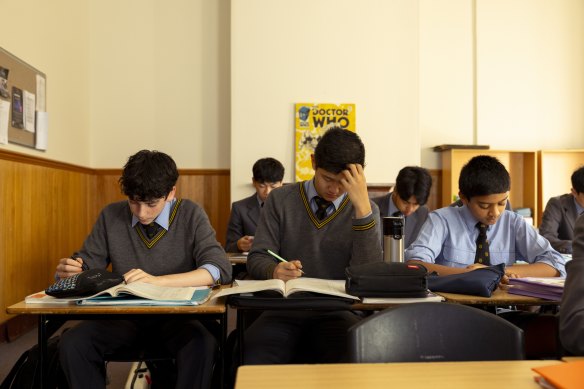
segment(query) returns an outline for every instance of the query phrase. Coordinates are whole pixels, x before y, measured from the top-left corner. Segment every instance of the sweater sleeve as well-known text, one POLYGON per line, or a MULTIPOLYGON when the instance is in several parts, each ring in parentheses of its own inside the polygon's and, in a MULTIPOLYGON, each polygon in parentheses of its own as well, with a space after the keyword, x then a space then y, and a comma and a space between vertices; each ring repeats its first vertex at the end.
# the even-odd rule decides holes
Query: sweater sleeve
POLYGON ((351 258, 350 263, 352 266, 365 263, 383 261, 382 244, 381 246, 382 239, 380 215, 378 206, 373 202, 371 202, 372 214, 364 218, 357 219, 353 219, 352 226, 352 237, 353 241, 351 258))
POLYGON ((196 263, 196 267, 199 268, 204 265, 209 264, 215 266, 220 272, 220 283, 225 284, 230 282, 232 277, 232 267, 224 250, 217 241, 214 229, 213 229, 205 212, 201 207, 197 207, 193 219, 195 234, 195 241, 193 255, 196 263))

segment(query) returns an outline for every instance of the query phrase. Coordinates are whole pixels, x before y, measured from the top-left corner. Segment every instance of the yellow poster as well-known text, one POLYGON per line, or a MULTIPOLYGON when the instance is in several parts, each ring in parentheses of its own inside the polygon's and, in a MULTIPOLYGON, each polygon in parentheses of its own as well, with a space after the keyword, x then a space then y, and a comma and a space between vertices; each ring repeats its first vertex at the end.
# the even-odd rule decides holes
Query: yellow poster
POLYGON ((355 104, 338 104, 297 103, 295 106, 295 154, 296 158, 295 163, 296 181, 300 181, 311 179, 314 173, 311 162, 311 155, 314 151, 316 145, 324 133, 331 127, 336 126, 355 132, 355 104))

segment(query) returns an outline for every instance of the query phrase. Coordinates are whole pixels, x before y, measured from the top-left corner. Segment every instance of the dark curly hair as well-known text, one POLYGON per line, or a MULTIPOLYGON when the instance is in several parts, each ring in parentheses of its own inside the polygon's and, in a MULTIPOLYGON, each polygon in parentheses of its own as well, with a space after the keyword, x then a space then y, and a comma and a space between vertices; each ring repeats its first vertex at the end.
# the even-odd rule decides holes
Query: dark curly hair
POLYGON ((315 149, 314 155, 315 169, 320 168, 332 173, 337 174, 346 169, 348 164, 361 164, 364 168, 365 164, 365 148, 359 136, 354 132, 337 127, 332 127, 322 136, 315 149))
POLYGON ((474 157, 465 164, 461 170, 459 178, 459 189, 462 195, 469 200, 473 197, 504 193, 510 190, 511 185, 510 180, 510 176, 504 165, 495 157, 484 155, 480 155, 474 157))
POLYGON ((166 154, 158 151, 141 150, 129 158, 123 169, 122 175, 119 180, 121 191, 130 199, 138 201, 149 201, 161 198, 166 198, 176 184, 179 174, 174 160, 166 154))

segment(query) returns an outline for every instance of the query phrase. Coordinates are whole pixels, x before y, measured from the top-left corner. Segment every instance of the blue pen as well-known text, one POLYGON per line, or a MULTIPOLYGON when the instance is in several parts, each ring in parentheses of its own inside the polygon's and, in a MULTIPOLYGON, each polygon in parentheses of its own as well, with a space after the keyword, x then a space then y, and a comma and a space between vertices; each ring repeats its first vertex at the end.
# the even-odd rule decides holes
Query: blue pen
MULTIPOLYGON (((267 252, 271 255, 277 259, 282 262, 290 262, 285 259, 279 256, 279 255, 268 249, 267 252)), ((298 268, 297 269, 303 274, 304 274, 303 270, 298 268)))

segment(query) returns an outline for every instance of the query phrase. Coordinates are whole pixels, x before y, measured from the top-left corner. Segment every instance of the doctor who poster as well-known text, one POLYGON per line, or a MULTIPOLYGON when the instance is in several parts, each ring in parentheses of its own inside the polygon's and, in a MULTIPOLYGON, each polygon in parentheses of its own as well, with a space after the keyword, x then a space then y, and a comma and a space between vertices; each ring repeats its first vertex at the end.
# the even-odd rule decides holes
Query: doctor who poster
POLYGON ((296 103, 295 108, 295 170, 296 182, 311 179, 314 173, 311 162, 311 155, 314 151, 316 145, 326 130, 333 126, 337 126, 355 132, 355 104, 303 103, 296 103))

